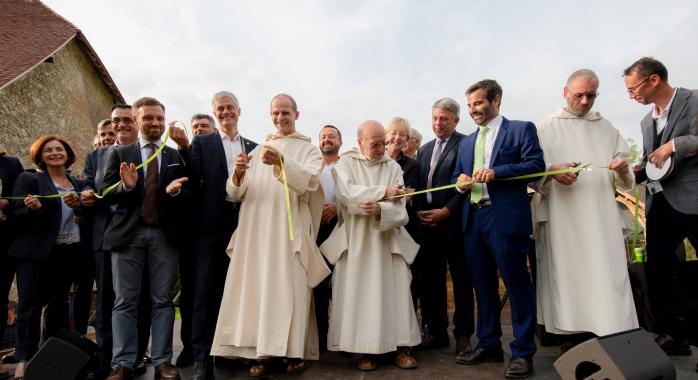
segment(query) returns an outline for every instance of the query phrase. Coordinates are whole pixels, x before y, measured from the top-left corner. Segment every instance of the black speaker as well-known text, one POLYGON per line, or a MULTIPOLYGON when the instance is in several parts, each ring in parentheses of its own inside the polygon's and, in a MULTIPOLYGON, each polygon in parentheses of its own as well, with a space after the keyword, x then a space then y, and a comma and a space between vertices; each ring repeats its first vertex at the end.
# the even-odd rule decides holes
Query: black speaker
POLYGON ((571 349, 555 361, 554 366, 558 373, 564 380, 571 379, 601 380, 606 379, 626 379, 630 380, 639 379, 665 380, 676 378, 676 370, 674 364, 655 342, 652 336, 643 329, 635 329, 589 340, 571 349))
POLYGON ((23 380, 76 380, 83 370, 95 357, 98 347, 95 343, 79 334, 68 330, 62 330, 49 339, 45 343, 27 364, 23 380))

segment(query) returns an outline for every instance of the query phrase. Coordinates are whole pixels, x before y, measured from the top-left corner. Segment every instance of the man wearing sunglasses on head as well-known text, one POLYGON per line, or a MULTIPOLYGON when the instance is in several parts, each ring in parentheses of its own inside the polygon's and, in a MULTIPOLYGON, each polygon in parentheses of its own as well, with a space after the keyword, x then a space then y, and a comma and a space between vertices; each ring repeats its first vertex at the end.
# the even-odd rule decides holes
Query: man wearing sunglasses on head
POLYGON ((641 121, 643 140, 643 157, 641 166, 636 172, 636 183, 647 181, 646 206, 646 247, 647 261, 646 266, 649 296, 653 314, 657 321, 656 331, 659 335, 655 340, 668 355, 691 355, 688 339, 688 327, 675 275, 679 259, 674 252, 686 237, 695 245, 698 241, 698 154, 698 91, 672 87, 668 82, 668 71, 662 63, 652 57, 643 57, 623 71, 624 81, 630 98, 643 105, 652 104, 652 109, 641 121), (661 180, 648 180, 646 166, 663 167, 671 156, 674 169, 661 180))

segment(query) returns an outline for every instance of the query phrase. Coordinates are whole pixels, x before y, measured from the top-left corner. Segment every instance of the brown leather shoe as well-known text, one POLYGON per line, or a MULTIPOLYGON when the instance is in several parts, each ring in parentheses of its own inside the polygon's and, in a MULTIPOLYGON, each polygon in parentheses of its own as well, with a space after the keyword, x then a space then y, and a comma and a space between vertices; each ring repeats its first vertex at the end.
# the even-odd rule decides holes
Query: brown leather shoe
POLYGON ((398 367, 402 369, 417 369, 417 361, 411 355, 408 350, 399 350, 395 357, 394 364, 398 367))
POLYGON ((181 379, 177 368, 169 362, 165 362, 160 364, 155 367, 155 379, 168 380, 179 380, 181 379))
POLYGON ((463 355, 473 350, 470 342, 470 338, 465 336, 457 336, 455 337, 456 341, 456 349, 455 353, 456 355, 457 356, 463 355))
POLYGON ((358 368, 363 371, 372 371, 377 369, 378 367, 378 363, 377 356, 375 355, 366 354, 364 355, 363 355, 358 364, 358 368))
POLYGON ((128 380, 132 379, 133 374, 131 369, 124 367, 120 365, 115 366, 109 375, 106 379, 107 380, 128 380))
POLYGON ((691 355, 691 350, 688 339, 677 340, 670 336, 665 334, 661 334, 654 340, 662 349, 667 355, 678 356, 686 356, 691 355))

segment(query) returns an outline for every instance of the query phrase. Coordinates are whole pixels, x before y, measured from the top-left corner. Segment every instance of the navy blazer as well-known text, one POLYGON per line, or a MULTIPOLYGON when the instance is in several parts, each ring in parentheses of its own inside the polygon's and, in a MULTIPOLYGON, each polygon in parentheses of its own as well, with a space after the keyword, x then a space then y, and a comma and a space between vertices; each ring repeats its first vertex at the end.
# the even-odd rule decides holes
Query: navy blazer
MULTIPOLYGON (((185 182, 181 192, 176 196, 172 196, 166 193, 165 188, 175 179, 187 176, 185 164, 176 149, 167 146, 161 151, 158 185, 158 221, 169 244, 178 246, 181 239, 186 237, 186 232, 182 224, 181 213, 190 194, 189 185, 185 182)), ((135 187, 127 192, 121 184, 105 196, 104 200, 109 204, 116 204, 117 208, 110 220, 104 233, 103 250, 116 250, 129 243, 140 223, 143 199, 145 189, 143 168, 138 170, 138 181, 135 187)), ((139 143, 126 146, 120 146, 108 150, 107 165, 104 178, 100 192, 109 186, 120 181, 119 166, 123 162, 139 165, 142 161, 139 143)))
MULTIPOLYGON (((431 187, 436 187, 448 185, 452 183, 452 175, 456 165, 457 161, 460 143, 464 135, 456 131, 450 137, 445 147, 442 148, 442 152, 434 170, 431 187)), ((432 204, 426 203, 426 194, 415 195, 414 202, 418 210, 428 210, 446 207, 451 214, 450 219, 460 213, 460 203, 461 199, 460 194, 453 190, 432 192, 432 204)), ((418 190, 422 190, 427 189, 428 178, 433 151, 436 143, 436 139, 430 141, 421 147, 417 156, 420 172, 418 190)))
MULTIPOLYGON (((106 168, 108 162, 107 159, 110 150, 115 148, 112 146, 97 149, 88 153, 85 160, 85 166, 83 172, 85 178, 84 187, 96 191, 102 187, 106 168)), ((92 224, 92 249, 97 250, 102 249, 104 238, 104 232, 111 215, 111 210, 108 204, 98 198, 94 206, 85 210, 90 213, 92 224)))
MULTIPOLYGON (((15 182, 17 178, 24 170, 23 166, 17 157, 7 156, 0 156, 0 179, 2 182, 2 196, 6 197, 12 195, 15 182)), ((0 222, 0 256, 4 256, 9 248, 12 240, 15 236, 15 232, 13 220, 12 203, 10 203, 10 206, 1 212, 6 216, 5 222, 0 222)))
MULTIPOLYGON (((529 236, 532 231, 532 225, 530 205, 527 193, 527 184, 529 180, 522 180, 502 181, 501 179, 545 171, 545 164, 535 125, 531 122, 510 120, 503 118, 502 124, 497 135, 493 148, 490 166, 495 172, 495 180, 487 184, 488 191, 496 219, 495 223, 505 235, 516 236, 529 236)), ((456 168, 454 170, 452 178, 454 184, 461 172, 472 177, 475 145, 478 134, 477 130, 461 140, 456 168)), ((465 200, 462 207, 462 231, 468 231, 471 207, 469 201, 470 191, 466 191, 463 195, 465 200)))
MULTIPOLYGON (((193 189, 195 193, 196 204, 199 223, 199 230, 203 235, 211 234, 215 235, 227 230, 229 226, 225 226, 224 220, 231 220, 222 214, 227 211, 225 207, 226 189, 226 182, 229 178, 224 147, 219 133, 216 129, 213 133, 197 136, 193 139, 190 154, 193 189)), ((246 153, 248 154, 258 145, 254 142, 243 138, 246 153)))
MULTIPOLYGON (((35 212, 26 207, 23 200, 14 200, 13 207, 17 230, 16 236, 9 251, 8 256, 31 260, 41 259, 49 256, 52 250, 58 235, 62 220, 62 198, 40 198, 42 207, 35 212)), ((24 196, 28 194, 37 195, 49 195, 59 193, 47 172, 38 172, 34 173, 24 172, 17 178, 14 188, 14 196, 24 196)), ((73 185, 76 192, 82 191, 82 187, 79 181, 73 176, 69 175, 69 179, 73 185)), ((79 213, 80 208, 74 210, 79 213)))

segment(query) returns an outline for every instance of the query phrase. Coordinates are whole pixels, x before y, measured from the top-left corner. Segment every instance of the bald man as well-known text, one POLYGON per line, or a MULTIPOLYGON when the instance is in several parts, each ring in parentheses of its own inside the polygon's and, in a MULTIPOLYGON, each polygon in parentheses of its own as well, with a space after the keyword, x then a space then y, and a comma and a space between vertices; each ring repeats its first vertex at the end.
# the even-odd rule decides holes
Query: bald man
POLYGON ((272 367, 268 365, 268 358, 287 358, 286 373, 294 373, 304 370, 306 365, 303 359, 319 359, 318 334, 314 314, 311 310, 313 302, 313 288, 329 275, 329 270, 315 242, 322 214, 324 196, 319 178, 324 161, 319 150, 311 144, 309 138, 296 131, 295 123, 299 116, 295 99, 280 93, 271 102, 271 118, 278 132, 252 151, 239 153, 235 160, 235 169, 227 183, 227 194, 234 201, 242 201, 239 214, 239 222, 227 249, 230 260, 211 354, 217 356, 259 359, 258 363, 250 368, 250 375, 254 377, 265 375, 272 367), (285 194, 288 194, 291 216, 287 212, 285 194))
POLYGON ((389 199, 403 194, 403 180, 401 167, 385 154, 386 136, 383 126, 375 121, 365 121, 358 129, 358 149, 354 148, 343 154, 333 171, 336 184, 335 193, 339 219, 336 227, 330 236, 321 246, 321 250, 330 263, 335 265, 332 284, 332 306, 328 337, 328 349, 334 351, 354 352, 364 354, 359 363, 359 369, 369 371, 377 368, 380 354, 396 352, 394 359, 395 365, 403 369, 417 368, 417 361, 409 354, 409 348, 422 342, 410 291, 411 275, 409 266, 413 261, 419 248, 404 228, 408 221, 404 198, 389 199))

